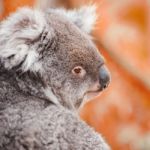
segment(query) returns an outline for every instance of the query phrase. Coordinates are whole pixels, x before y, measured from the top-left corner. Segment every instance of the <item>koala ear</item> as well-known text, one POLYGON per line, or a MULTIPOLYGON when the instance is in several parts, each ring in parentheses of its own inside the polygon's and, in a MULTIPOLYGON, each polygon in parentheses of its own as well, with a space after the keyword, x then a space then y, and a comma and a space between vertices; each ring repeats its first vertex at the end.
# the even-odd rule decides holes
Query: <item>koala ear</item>
POLYGON ((72 10, 66 11, 60 10, 61 15, 63 12, 65 16, 68 16, 66 17, 70 19, 68 20, 70 20, 83 31, 87 33, 90 33, 91 32, 93 28, 97 18, 96 13, 96 6, 94 5, 90 5, 92 6, 83 6, 79 9, 72 10))
POLYGON ((40 65, 37 63, 33 63, 37 60, 39 55, 35 47, 33 47, 34 44, 36 40, 40 37, 46 23, 45 22, 44 16, 42 12, 33 10, 29 8, 21 8, 15 13, 11 15, 5 20, 1 22, 0 29, 0 61, 4 64, 5 68, 10 69, 17 66, 21 66, 22 71, 26 71, 31 69, 36 71, 40 69, 40 65))

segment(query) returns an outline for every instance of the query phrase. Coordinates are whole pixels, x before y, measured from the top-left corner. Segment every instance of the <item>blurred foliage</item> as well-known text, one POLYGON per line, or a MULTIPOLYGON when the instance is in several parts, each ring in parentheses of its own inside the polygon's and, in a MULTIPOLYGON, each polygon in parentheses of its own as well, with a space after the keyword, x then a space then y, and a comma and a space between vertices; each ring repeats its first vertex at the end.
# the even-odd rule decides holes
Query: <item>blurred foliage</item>
MULTIPOLYGON (((103 135, 114 150, 150 150, 150 71, 149 67, 150 63, 150 45, 149 41, 150 37, 150 26, 149 7, 148 0, 102 0, 92 0, 97 6, 97 13, 99 17, 95 29, 93 33, 95 42, 106 59, 112 75, 112 81, 108 89, 88 103, 81 111, 81 116, 89 125, 94 127, 99 132, 103 135)), ((52 5, 55 6, 62 6, 68 8, 75 8, 85 4, 90 4, 89 0, 40 0, 0 0, 1 7, 0 8, 0 17, 4 17, 17 8, 17 7, 26 5, 33 6, 37 6, 43 9, 52 5)))

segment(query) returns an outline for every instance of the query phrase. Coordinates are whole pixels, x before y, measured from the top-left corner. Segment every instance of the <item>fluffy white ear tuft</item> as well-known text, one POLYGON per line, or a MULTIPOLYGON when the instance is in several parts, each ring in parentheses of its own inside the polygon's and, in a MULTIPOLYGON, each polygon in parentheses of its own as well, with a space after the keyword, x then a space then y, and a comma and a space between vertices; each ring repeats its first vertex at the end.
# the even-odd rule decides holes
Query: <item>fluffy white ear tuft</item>
POLYGON ((57 11, 64 15, 75 24, 83 31, 87 33, 90 33, 91 32, 93 28, 97 18, 96 11, 96 7, 95 5, 92 5, 88 6, 83 6, 79 9, 72 10, 66 11, 62 9, 59 10, 59 8, 57 11))
POLYGON ((78 10, 70 11, 68 11, 68 17, 70 17, 70 18, 79 28, 87 33, 90 33, 91 32, 93 28, 97 18, 96 13, 96 6, 94 5, 90 6, 86 6, 82 7, 78 10))
POLYGON ((21 8, 15 13, 11 15, 5 20, 1 22, 0 29, 0 59, 1 61, 7 69, 10 69, 17 66, 21 64, 21 67, 22 71, 32 70, 36 70, 36 72, 39 68, 39 63, 36 67, 35 65, 38 59, 38 53, 35 48, 31 45, 34 45, 34 40, 38 39, 38 38, 41 34, 42 33, 46 23, 45 22, 44 16, 42 12, 30 9, 31 8, 21 8))

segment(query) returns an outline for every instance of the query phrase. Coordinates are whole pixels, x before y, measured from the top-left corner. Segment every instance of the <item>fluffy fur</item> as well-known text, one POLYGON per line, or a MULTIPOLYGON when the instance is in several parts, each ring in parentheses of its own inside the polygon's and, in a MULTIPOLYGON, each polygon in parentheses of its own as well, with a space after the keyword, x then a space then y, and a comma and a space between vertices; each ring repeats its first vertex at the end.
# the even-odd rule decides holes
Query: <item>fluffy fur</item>
POLYGON ((109 150, 109 148, 100 135, 79 119, 75 111, 82 105, 84 95, 88 92, 99 90, 101 85, 95 87, 97 89, 90 89, 99 83, 99 69, 104 63, 102 56, 99 53, 87 33, 89 33, 93 26, 95 19, 94 7, 84 7, 79 10, 70 11, 68 12, 64 10, 55 10, 51 9, 45 12, 34 10, 27 8, 22 8, 2 22, 0 26, 0 111, 0 150, 57 150, 61 149, 66 150, 80 150, 84 149, 95 150, 109 150), (81 77, 72 74, 72 69, 77 66, 81 66, 85 70, 85 75, 81 77))
POLYGON ((77 10, 73 10, 67 11, 63 9, 60 9, 56 10, 57 13, 62 14, 65 16, 81 29, 83 31, 87 33, 90 33, 95 23, 97 18, 96 16, 95 9, 96 11, 96 6, 94 5, 90 6, 81 7, 81 8, 77 10))

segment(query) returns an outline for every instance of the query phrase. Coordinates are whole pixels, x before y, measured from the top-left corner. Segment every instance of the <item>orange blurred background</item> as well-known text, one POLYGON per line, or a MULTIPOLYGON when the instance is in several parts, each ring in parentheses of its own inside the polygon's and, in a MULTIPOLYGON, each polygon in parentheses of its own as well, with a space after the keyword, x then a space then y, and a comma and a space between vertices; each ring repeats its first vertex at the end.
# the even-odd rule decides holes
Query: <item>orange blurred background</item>
MULTIPOLYGON (((150 2, 145 0, 93 0, 92 3, 97 4, 97 13, 99 17, 94 30, 93 34, 95 42, 106 59, 112 75, 112 82, 107 90, 87 104, 80 112, 82 118, 92 127, 103 135, 111 146, 113 150, 150 150, 150 45, 149 41, 150 37, 150 2)), ((28 5, 29 6, 36 7, 42 9, 49 7, 57 7, 62 6, 68 8, 76 8, 82 5, 91 3, 92 0, 19 0, 0 0, 0 19, 3 19, 19 7, 28 5)))

